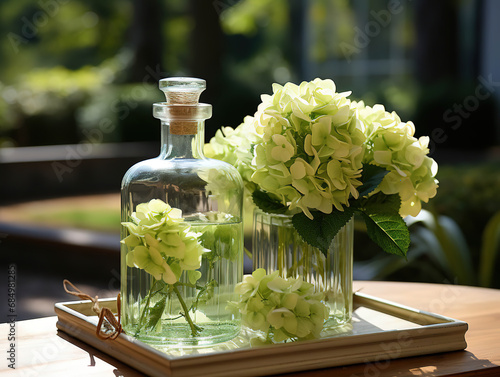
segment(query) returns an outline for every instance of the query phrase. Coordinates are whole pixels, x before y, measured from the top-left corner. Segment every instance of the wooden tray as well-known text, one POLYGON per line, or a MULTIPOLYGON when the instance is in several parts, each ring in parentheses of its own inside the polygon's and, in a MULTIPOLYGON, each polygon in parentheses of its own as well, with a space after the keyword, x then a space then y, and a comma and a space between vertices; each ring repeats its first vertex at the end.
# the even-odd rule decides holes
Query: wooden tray
MULTIPOLYGON (((55 310, 58 317, 57 328, 150 376, 170 376, 177 377, 198 375, 209 376, 259 376, 376 361, 466 349, 465 334, 468 328, 467 323, 435 314, 421 311, 360 293, 355 293, 354 298, 354 309, 352 323, 343 327, 326 333, 323 338, 317 340, 296 342, 253 348, 249 346, 250 333, 244 331, 235 339, 212 347, 185 349, 179 349, 174 347, 154 348, 122 333, 116 340, 102 340, 96 337, 95 333, 97 318, 91 310, 90 301, 75 301, 55 304, 55 310)), ((116 311, 116 299, 111 299, 99 300, 101 306, 116 311)))

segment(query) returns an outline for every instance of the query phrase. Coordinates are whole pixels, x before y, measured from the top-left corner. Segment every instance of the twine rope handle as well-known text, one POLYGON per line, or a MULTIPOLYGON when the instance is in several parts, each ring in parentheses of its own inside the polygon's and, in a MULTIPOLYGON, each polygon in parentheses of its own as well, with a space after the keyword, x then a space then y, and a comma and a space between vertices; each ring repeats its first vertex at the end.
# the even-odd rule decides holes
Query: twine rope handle
POLYGON ((117 315, 116 317, 110 309, 106 307, 100 308, 98 301, 98 296, 93 297, 83 292, 68 280, 64 278, 63 285, 65 292, 74 296, 78 297, 82 300, 90 300, 92 303, 92 310, 99 318, 99 320, 96 329, 96 333, 97 337, 104 340, 109 339, 114 340, 124 331, 121 324, 121 306, 120 293, 118 293, 116 302, 117 304, 117 315), (72 288, 74 290, 69 290, 68 286, 72 288), (106 331, 102 331, 103 325, 106 331))

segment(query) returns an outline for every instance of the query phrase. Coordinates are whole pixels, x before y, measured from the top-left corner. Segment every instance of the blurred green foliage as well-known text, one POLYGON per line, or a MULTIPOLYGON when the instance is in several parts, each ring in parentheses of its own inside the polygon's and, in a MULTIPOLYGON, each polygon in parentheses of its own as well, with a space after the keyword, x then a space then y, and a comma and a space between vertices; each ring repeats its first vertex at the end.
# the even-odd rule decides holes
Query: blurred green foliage
POLYGON ((97 0, 74 1, 42 0, 38 2, 27 0, 9 0, 0 2, 0 30, 6 38, 2 38, 0 45, 0 58, 3 64, 0 73, 0 80, 9 84, 13 84, 19 76, 37 68, 50 67, 61 65, 71 69, 77 69, 86 65, 98 65, 105 59, 117 54, 123 46, 125 34, 131 19, 131 3, 127 1, 110 0, 104 2, 97 0))
POLYGON ((82 111, 88 103, 105 91, 106 84, 113 80, 113 70, 108 66, 112 65, 106 61, 100 66, 84 66, 74 71, 62 66, 33 69, 18 77, 16 85, 3 86, 1 94, 5 101, 5 106, 0 107, 0 133, 21 145, 45 145, 71 143, 77 143, 82 139, 81 128, 83 124, 79 121, 77 113, 82 111))
MULTIPOLYGON (((252 0, 250 1, 241 1, 234 4, 234 6, 226 8, 221 15, 221 23, 224 31, 229 34, 255 35, 261 28, 261 26, 270 26, 275 32, 282 33, 288 23, 288 19, 287 14, 289 10, 289 3, 285 0, 252 0)), ((274 38, 280 38, 275 33, 274 38)))
POLYGON ((437 177, 440 182, 437 196, 432 200, 427 208, 432 209, 438 214, 452 217, 463 231, 473 253, 473 257, 477 258, 480 249, 481 235, 488 222, 500 209, 500 197, 499 193, 500 183, 500 164, 493 162, 492 163, 449 165, 440 166, 437 177))
POLYGON ((103 2, 95 0, 75 1, 42 0, 38 2, 26 0, 0 2, 0 30, 5 37, 0 41, 0 58, 2 65, 0 72, 0 95, 5 102, 0 101, 0 146, 23 145, 40 145, 76 143, 83 139, 79 123, 76 114, 88 100, 101 91, 104 86, 116 81, 116 75, 124 66, 121 51, 124 41, 124 36, 130 22, 131 3, 114 0, 103 2))
POLYGON ((358 224, 355 246, 356 250, 355 254, 361 273, 369 278, 385 280, 407 280, 410 275, 412 280, 441 283, 445 282, 500 287, 500 276, 495 273, 500 266, 500 198, 498 189, 500 185, 500 165, 496 163, 484 163, 480 164, 454 165, 442 165, 437 176, 441 184, 436 195, 417 218, 409 218, 408 223, 412 241, 406 260, 389 256, 380 256, 380 252, 372 247, 366 237, 364 229, 358 224))
MULTIPOLYGON (((148 77, 144 86, 135 88, 135 94, 150 84, 152 89, 160 77, 193 74, 194 41, 201 38, 207 30, 196 30, 195 1, 171 0, 159 3, 158 8, 162 12, 160 35, 151 35, 147 17, 140 23, 137 13, 146 8, 140 2, 132 0, 74 0, 70 2, 57 0, 4 0, 0 5, 0 30, 5 37, 0 42, 0 95, 6 101, 0 101, 0 146, 75 143, 85 139, 84 129, 97 128, 99 119, 109 119, 114 123, 113 132, 106 134, 102 141, 158 140, 158 132, 150 111, 152 101, 162 98, 160 92, 148 89, 131 103, 130 96, 134 83, 129 80, 135 57, 145 40, 152 40, 151 48, 157 49, 162 61, 154 61, 141 66, 146 77, 151 70, 157 73, 148 77), (137 132, 138 124, 152 124, 137 132)), ((379 10, 388 7, 383 0, 376 0, 368 7, 345 0, 315 0, 308 3, 300 0, 225 0, 212 3, 204 17, 218 19, 207 27, 220 28, 220 36, 214 29, 210 35, 221 40, 208 40, 210 53, 202 58, 207 66, 221 64, 206 72, 214 72, 203 98, 214 105, 214 117, 207 124, 207 137, 222 125, 237 126, 245 116, 254 113, 262 93, 269 93, 273 82, 301 81, 324 64, 327 69, 320 69, 324 78, 330 77, 337 82, 340 90, 354 90, 353 97, 365 99, 368 104, 384 103, 388 110, 397 110, 405 120, 413 114, 416 92, 410 74, 398 75, 398 81, 391 75, 378 74, 362 85, 358 83, 360 75, 347 61, 340 44, 352 43, 356 35, 354 25, 367 21, 370 9, 379 10)), ((406 49, 415 42, 410 32, 393 34, 391 25, 380 32, 354 60, 387 53, 390 42, 406 49)), ((404 15, 393 24, 401 30, 413 30, 406 8, 404 15)))

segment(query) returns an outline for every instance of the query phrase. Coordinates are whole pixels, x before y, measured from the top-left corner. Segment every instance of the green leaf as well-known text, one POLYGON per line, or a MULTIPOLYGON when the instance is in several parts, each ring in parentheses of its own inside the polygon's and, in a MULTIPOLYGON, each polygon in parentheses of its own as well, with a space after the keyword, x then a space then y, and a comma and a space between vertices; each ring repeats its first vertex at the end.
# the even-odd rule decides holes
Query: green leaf
POLYGON ((276 200, 271 198, 268 194, 264 192, 259 190, 255 190, 252 194, 252 198, 257 207, 266 213, 281 214, 285 213, 289 207, 283 205, 282 203, 276 200))
POLYGON ((162 315, 165 309, 166 303, 166 296, 164 295, 153 307, 149 309, 149 316, 148 321, 146 325, 146 329, 149 331, 153 330, 156 326, 162 315))
POLYGON ((218 285, 217 281, 213 278, 212 280, 201 287, 200 286, 199 291, 195 300, 190 310, 194 313, 197 310, 199 303, 205 303, 212 299, 214 294, 214 289, 219 286, 218 285))
POLYGON ((389 253, 406 257, 410 242, 410 235, 406 224, 399 214, 399 210, 401 201, 398 195, 387 195, 380 193, 369 199, 365 206, 360 210, 365 221, 367 228, 368 236, 379 246, 385 251, 389 253))
POLYGON ((188 272, 187 270, 189 282, 193 285, 195 285, 197 281, 201 278, 202 274, 200 271, 196 270, 189 270, 188 272))
POLYGON ((497 212, 488 222, 482 236, 482 245, 480 258, 479 279, 481 286, 487 287, 491 286, 491 283, 496 270, 495 269, 496 264, 495 263, 497 256, 500 252, 500 212, 497 212))
POLYGON ((338 232, 352 217, 354 213, 354 209, 348 207, 341 211, 336 210, 329 214, 325 214, 318 211, 312 211, 314 219, 310 219, 302 212, 294 215, 292 218, 292 224, 304 241, 310 245, 317 248, 326 256, 328 252, 331 242, 338 232))
POLYGON ((401 205, 401 200, 399 194, 387 195, 381 192, 380 192, 367 199, 364 203, 361 208, 372 213, 392 213, 394 212, 399 213, 401 205))
POLYGON ((382 181, 385 176, 389 171, 384 168, 375 165, 365 164, 363 166, 363 170, 361 176, 361 181, 363 184, 358 188, 359 196, 364 197, 377 188, 382 181))

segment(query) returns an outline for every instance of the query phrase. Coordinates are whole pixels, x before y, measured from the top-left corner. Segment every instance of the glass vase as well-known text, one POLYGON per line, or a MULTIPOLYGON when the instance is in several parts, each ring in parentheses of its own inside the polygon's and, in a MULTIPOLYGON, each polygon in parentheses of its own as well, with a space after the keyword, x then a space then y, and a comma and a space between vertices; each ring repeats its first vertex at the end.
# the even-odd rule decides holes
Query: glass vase
POLYGON ((188 78, 171 78, 160 81, 160 87, 167 95, 167 102, 155 103, 153 107, 154 116, 161 120, 162 134, 161 154, 156 158, 140 162, 128 170, 123 179, 121 192, 122 196, 121 274, 122 322, 126 333, 148 343, 159 345, 203 346, 226 341, 236 336, 240 329, 240 317, 226 309, 227 302, 238 299, 233 290, 243 277, 242 179, 234 167, 222 161, 208 159, 203 155, 204 133, 204 120, 211 117, 211 106, 197 101, 206 84, 204 80, 188 78))
POLYGON ((268 274, 277 270, 283 278, 291 277, 296 278, 300 277, 304 280, 314 285, 316 292, 323 292, 325 296, 324 302, 329 309, 329 318, 325 324, 325 328, 334 328, 348 323, 352 316, 352 272, 353 250, 353 223, 352 219, 342 228, 334 238, 326 256, 318 249, 307 244, 299 235, 292 224, 292 216, 286 215, 265 213, 259 210, 255 210, 254 215, 252 244, 253 258, 253 269, 264 268, 268 274))

